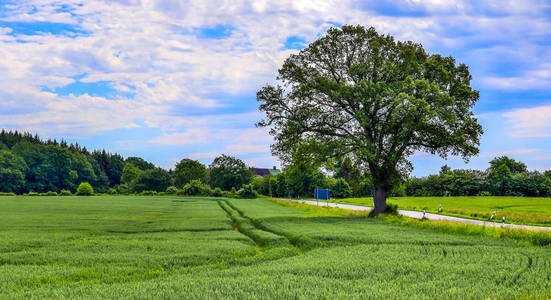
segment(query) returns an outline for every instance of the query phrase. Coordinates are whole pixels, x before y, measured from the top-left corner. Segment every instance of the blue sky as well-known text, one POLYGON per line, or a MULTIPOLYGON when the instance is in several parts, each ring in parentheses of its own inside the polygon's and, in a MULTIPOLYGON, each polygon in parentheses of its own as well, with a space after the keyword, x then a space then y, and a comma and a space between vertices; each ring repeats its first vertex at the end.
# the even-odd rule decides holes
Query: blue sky
POLYGON ((375 27, 380 33, 388 33, 399 39, 422 43, 429 52, 452 56, 469 66, 473 77, 472 84, 482 95, 474 110, 485 131, 480 147, 480 155, 466 164, 460 159, 451 157, 446 161, 423 152, 411 156, 415 168, 412 174, 419 176, 437 172, 444 163, 456 168, 485 169, 494 156, 507 155, 523 161, 533 170, 551 170, 551 21, 551 4, 547 1, 440 1, 436 0, 358 1, 221 1, 135 0, 100 1, 37 1, 0 1, 0 102, 0 127, 36 132, 46 138, 64 138, 91 148, 103 148, 129 156, 137 155, 169 169, 180 159, 190 157, 209 164, 216 155, 226 153, 240 157, 251 166, 266 167, 280 164, 270 153, 271 138, 264 129, 255 128, 253 124, 263 117, 257 110, 255 94, 265 84, 275 82, 277 70, 285 59, 322 35, 328 28, 342 24, 358 24, 375 27))

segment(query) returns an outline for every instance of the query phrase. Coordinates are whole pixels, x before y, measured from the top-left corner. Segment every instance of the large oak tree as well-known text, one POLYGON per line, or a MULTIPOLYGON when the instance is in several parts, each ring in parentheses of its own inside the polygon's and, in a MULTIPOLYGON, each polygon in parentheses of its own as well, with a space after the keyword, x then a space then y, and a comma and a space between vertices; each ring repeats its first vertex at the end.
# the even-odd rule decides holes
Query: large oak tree
POLYGON ((267 85, 256 94, 262 110, 267 117, 256 125, 269 127, 271 134, 275 136, 272 152, 287 162, 298 145, 315 143, 315 147, 307 147, 321 157, 349 157, 370 172, 374 182, 374 205, 377 212, 386 211, 386 194, 397 179, 406 175, 413 169, 407 158, 417 151, 424 151, 445 157, 449 154, 462 156, 466 160, 478 153, 479 138, 483 132, 474 115, 472 109, 480 94, 470 86, 471 76, 466 65, 456 63, 455 59, 436 54, 430 55, 418 43, 396 41, 392 36, 378 34, 375 29, 358 26, 345 26, 329 29, 325 36, 313 42, 306 48, 286 59, 277 78, 281 85, 267 85))

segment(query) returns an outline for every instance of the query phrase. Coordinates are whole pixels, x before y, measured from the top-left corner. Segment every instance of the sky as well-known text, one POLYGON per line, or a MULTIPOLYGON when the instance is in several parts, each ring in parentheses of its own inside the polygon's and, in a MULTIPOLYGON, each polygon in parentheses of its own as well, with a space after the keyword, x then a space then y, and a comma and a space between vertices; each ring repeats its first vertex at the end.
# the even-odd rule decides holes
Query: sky
POLYGON ((208 164, 217 156, 223 153, 242 158, 249 166, 268 167, 281 164, 270 152, 271 138, 266 129, 253 126, 264 117, 257 109, 256 93, 263 85, 276 83, 277 70, 289 55, 297 52, 324 34, 328 28, 347 24, 373 26, 380 33, 390 34, 399 39, 421 43, 428 52, 454 56, 457 61, 468 65, 473 77, 472 86, 481 92, 474 110, 485 132, 481 140, 480 153, 466 164, 462 159, 450 157, 446 160, 419 151, 410 158, 414 166, 413 176, 422 176, 437 172, 444 163, 456 168, 486 169, 494 156, 506 155, 522 161, 532 170, 551 170, 551 2, 531 0, 519 1, 390 0, 386 1, 352 0, 325 1, 297 0, 264 1, 156 0, 64 1, 52 0, 12 1, 0 0, 0 127, 38 133, 41 137, 76 142, 90 149, 105 149, 127 156, 139 156, 167 169, 183 158, 192 158, 208 164))

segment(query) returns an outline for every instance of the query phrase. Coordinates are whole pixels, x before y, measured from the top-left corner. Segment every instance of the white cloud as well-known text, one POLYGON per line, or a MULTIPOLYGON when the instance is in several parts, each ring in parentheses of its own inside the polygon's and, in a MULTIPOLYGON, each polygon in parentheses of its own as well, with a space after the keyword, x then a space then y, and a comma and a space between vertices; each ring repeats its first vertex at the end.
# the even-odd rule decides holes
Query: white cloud
POLYGON ((512 129, 509 133, 510 136, 517 137, 551 137, 551 106, 547 105, 530 108, 521 108, 509 111, 502 114, 503 117, 509 119, 509 122, 512 129))
MULTIPOLYGON (((278 67, 294 50, 282 49, 288 36, 298 36, 310 43, 331 26, 330 22, 375 26, 379 32, 392 34, 398 39, 420 42, 429 50, 455 56, 458 51, 465 51, 465 63, 476 69, 498 65, 503 61, 516 61, 523 66, 521 71, 504 74, 498 71, 483 72, 473 82, 487 88, 510 90, 550 89, 551 83, 551 51, 548 46, 539 44, 551 26, 550 19, 541 17, 541 3, 537 1, 508 1, 480 3, 472 1, 393 1, 391 7, 427 13, 416 17, 378 13, 375 2, 347 0, 341 1, 286 0, 280 1, 225 1, 133 0, 99 1, 91 0, 57 1, 29 0, 10 6, 4 21, 33 22, 53 22, 70 24, 83 31, 75 36, 59 34, 16 35, 8 28, 0 28, 0 102, 0 126, 27 130, 50 136, 82 138, 115 129, 146 127, 157 129, 164 134, 150 140, 147 146, 204 146, 204 151, 193 150, 195 157, 211 158, 221 153, 258 155, 257 162, 269 157, 269 145, 273 140, 264 130, 251 127, 263 117, 256 109, 254 94, 262 85, 274 82, 278 67), (135 94, 131 99, 121 96, 110 100, 96 96, 62 96, 43 91, 65 86, 78 81, 89 83, 105 81, 118 92, 135 94), (202 39, 195 34, 199 28, 213 27, 220 24, 231 26, 231 35, 222 39, 202 39), (224 96, 248 95, 249 99, 236 105, 224 96)), ((514 110, 503 114, 512 124, 511 136, 549 137, 551 108, 545 107, 514 110)))
MULTIPOLYGON (((217 129, 201 127, 191 128, 184 132, 166 134, 149 140, 149 143, 163 145, 185 145, 208 144, 215 143, 221 145, 225 145, 223 151, 218 153, 223 153, 235 155, 242 154, 257 153, 261 152, 265 153, 269 152, 269 145, 273 142, 272 137, 268 134, 266 129, 258 128, 217 129)), ((197 158, 206 158, 205 155, 212 153, 210 152, 203 152, 192 154, 197 158)))
MULTIPOLYGON (((266 129, 260 128, 253 129, 229 129, 209 131, 204 132, 204 136, 206 140, 215 140, 221 147, 216 151, 202 151, 190 153, 189 156, 194 159, 212 159, 222 154, 237 156, 241 157, 253 154, 264 154, 264 156, 269 156, 270 150, 270 145, 273 141, 272 137, 268 134, 266 129)), ((273 158, 270 159, 273 163, 273 158)))
POLYGON ((494 89, 511 90, 521 90, 528 91, 536 89, 548 89, 551 85, 551 63, 543 63, 539 69, 527 71, 522 74, 522 76, 502 77, 486 77, 481 79, 481 83, 486 86, 494 89))
POLYGON ((506 150, 491 152, 484 152, 479 155, 481 157, 491 157, 502 156, 517 155, 534 153, 543 151, 541 150, 543 149, 535 148, 532 148, 528 149, 516 149, 506 150))
MULTIPOLYGON (((194 108, 216 109, 228 105, 205 95, 216 93, 252 93, 267 82, 272 82, 278 67, 287 56, 296 51, 281 49, 286 38, 293 35, 304 37, 308 41, 312 41, 329 26, 328 21, 357 24, 372 25, 382 32, 389 32, 401 39, 411 39, 423 43, 427 46, 447 44, 453 46, 462 44, 466 37, 448 37, 449 29, 445 24, 463 24, 462 28, 469 28, 469 35, 488 36, 501 36, 524 33, 537 34, 550 26, 548 21, 536 19, 526 22, 535 9, 533 5, 522 5, 505 2, 498 6, 482 5, 485 10, 516 15, 499 19, 451 13, 458 11, 473 13, 476 7, 461 1, 406 1, 398 6, 429 11, 436 15, 418 18, 375 15, 376 11, 357 8, 356 1, 237 1, 221 3, 217 1, 164 1, 76 1, 60 11, 62 2, 30 1, 16 6, 5 20, 30 22, 37 21, 57 22, 75 25, 87 33, 73 37, 61 35, 19 36, 16 43, 7 28, 0 31, 0 69, 6 79, 0 90, 6 92, 16 84, 26 91, 40 91, 43 86, 53 89, 75 81, 73 76, 85 73, 82 82, 113 81, 112 86, 122 92, 127 92, 129 86, 135 88, 134 104, 142 108, 131 111, 135 119, 142 119, 150 126, 163 127, 164 122, 159 115, 152 115, 149 111, 158 112, 170 119, 165 112, 169 109, 166 105, 176 103, 194 108), (234 28, 230 36, 224 39, 201 39, 189 33, 199 27, 211 27, 218 24, 228 24, 234 28), (518 30, 513 27, 523 23, 531 24, 518 30)), ((522 77, 487 77, 482 81, 486 84, 506 88, 522 86, 544 86, 549 75, 545 66, 522 77)), ((128 120, 120 117, 121 123, 110 122, 112 127, 126 128, 128 120)), ((50 100, 46 98, 36 99, 38 106, 47 109, 43 104, 50 100)), ((124 109, 124 105, 113 104, 111 110, 124 109)), ((49 113, 58 113, 50 108, 49 113)))

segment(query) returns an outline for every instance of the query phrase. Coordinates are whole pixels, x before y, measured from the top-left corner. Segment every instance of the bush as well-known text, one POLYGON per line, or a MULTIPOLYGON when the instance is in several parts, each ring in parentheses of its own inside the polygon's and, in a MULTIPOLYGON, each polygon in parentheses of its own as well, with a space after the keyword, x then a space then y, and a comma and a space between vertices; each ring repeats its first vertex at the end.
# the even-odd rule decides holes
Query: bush
POLYGON ((136 180, 130 185, 132 192, 153 191, 160 192, 165 191, 168 187, 172 185, 172 180, 170 174, 165 170, 160 168, 156 168, 147 170, 141 173, 136 180))
POLYGON ((491 196, 492 194, 488 191, 482 191, 477 195, 480 196, 491 196))
POLYGON ((117 186, 116 189, 119 195, 120 194, 126 195, 130 193, 130 189, 129 185, 124 183, 117 186))
POLYGON ((61 196, 70 196, 72 195, 71 191, 67 190, 61 190, 60 193, 61 196))
POLYGON ((210 187, 206 184, 203 183, 199 180, 191 180, 190 182, 183 187, 182 192, 184 195, 191 196, 208 196, 212 194, 210 187))
POLYGON ((222 196, 228 198, 236 198, 238 197, 237 194, 231 191, 222 191, 222 196))
POLYGON ((219 187, 222 189, 227 190, 233 187, 238 188, 244 184, 248 184, 253 176, 253 174, 242 160, 224 154, 215 158, 213 162, 209 165, 208 172, 209 176, 208 177, 210 186, 215 187, 219 187))
POLYGON ((158 194, 156 193, 158 192, 154 191, 145 190, 143 191, 138 195, 147 196, 154 196, 158 194))
POLYGON ((107 192, 109 195, 115 195, 117 194, 117 190, 114 188, 109 188, 107 192))
POLYGON ((0 192, 0 196, 15 196, 15 193, 11 192, 0 192))
POLYGON ((218 187, 217 187, 213 190, 212 195, 212 196, 217 197, 222 197, 223 195, 223 191, 218 187))
POLYGON ((262 177, 254 176, 251 181, 251 185, 253 185, 254 190, 260 194, 267 195, 268 193, 268 191, 266 191, 264 181, 266 180, 262 177))
POLYGON ((331 191, 332 195, 333 196, 337 198, 347 198, 351 196, 352 195, 352 191, 349 185, 344 178, 338 178, 333 186, 331 191))
POLYGON ((257 198, 257 194, 254 190, 253 185, 251 184, 246 185, 244 184, 241 189, 237 192, 237 195, 241 198, 246 198, 248 199, 257 198))
POLYGON ((31 191, 28 193, 24 195, 28 196, 40 196, 40 193, 31 191))
POLYGON ((94 192, 92 186, 87 182, 81 182, 77 189, 76 195, 82 196, 86 196, 93 195, 94 192))
POLYGON ((174 186, 169 186, 166 190, 166 194, 177 194, 178 192, 178 188, 174 186))
POLYGON ((43 196, 58 196, 58 193, 54 191, 49 191, 45 193, 42 193, 43 196))
POLYGON ((391 188, 388 195, 391 197, 405 197, 406 195, 405 185, 403 184, 397 184, 391 188))

